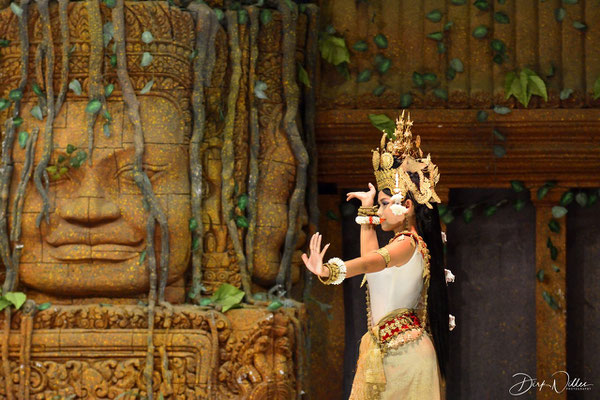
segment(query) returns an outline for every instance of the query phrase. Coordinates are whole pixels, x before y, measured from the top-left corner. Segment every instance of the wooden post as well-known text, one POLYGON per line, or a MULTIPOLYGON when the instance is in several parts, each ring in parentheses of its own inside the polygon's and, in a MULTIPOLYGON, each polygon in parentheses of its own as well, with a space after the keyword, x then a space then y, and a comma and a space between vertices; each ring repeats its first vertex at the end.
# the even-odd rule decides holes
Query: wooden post
POLYGON ((566 399, 566 390, 559 394, 552 388, 555 379, 558 392, 566 385, 566 375, 560 373, 554 374, 558 371, 567 371, 566 344, 566 217, 555 219, 552 215, 552 207, 559 205, 559 201, 564 189, 554 188, 541 200, 537 200, 537 190, 532 190, 531 195, 536 211, 536 273, 538 277, 536 281, 536 336, 537 364, 536 377, 539 385, 545 384, 543 388, 536 387, 536 399, 566 399), (554 218, 560 225, 560 231, 557 233, 550 231, 549 224, 554 218), (556 260, 552 260, 550 247, 556 247, 557 256, 556 260))

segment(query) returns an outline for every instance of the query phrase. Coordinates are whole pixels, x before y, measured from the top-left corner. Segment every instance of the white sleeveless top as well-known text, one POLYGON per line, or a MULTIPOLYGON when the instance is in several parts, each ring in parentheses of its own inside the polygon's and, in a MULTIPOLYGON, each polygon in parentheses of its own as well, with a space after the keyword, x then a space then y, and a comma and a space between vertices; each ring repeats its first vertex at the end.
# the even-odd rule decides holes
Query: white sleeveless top
POLYGON ((418 306, 423 285, 423 272, 425 264, 423 257, 417 246, 414 250, 412 257, 408 262, 400 266, 391 266, 378 272, 366 274, 370 299, 372 322, 374 326, 386 315, 392 311, 399 308, 407 308, 414 309, 418 306))

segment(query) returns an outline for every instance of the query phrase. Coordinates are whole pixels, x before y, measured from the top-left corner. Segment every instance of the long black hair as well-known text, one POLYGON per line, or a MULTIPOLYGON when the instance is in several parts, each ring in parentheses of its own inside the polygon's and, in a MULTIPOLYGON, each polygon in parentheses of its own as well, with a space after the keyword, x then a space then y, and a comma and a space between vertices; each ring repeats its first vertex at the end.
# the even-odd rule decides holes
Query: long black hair
MULTIPOLYGON (((407 196, 413 201, 416 219, 417 231, 427 245, 431 257, 430 262, 430 282, 427 295, 427 311, 429 326, 431 332, 442 377, 446 377, 449 354, 448 348, 449 332, 448 300, 447 287, 445 276, 443 244, 442 240, 440 219, 437 205, 432 203, 432 210, 423 204, 417 203, 409 192, 407 196)), ((408 173, 412 180, 419 188, 419 174, 408 173)), ((388 188, 382 191, 389 196, 393 195, 388 188)))

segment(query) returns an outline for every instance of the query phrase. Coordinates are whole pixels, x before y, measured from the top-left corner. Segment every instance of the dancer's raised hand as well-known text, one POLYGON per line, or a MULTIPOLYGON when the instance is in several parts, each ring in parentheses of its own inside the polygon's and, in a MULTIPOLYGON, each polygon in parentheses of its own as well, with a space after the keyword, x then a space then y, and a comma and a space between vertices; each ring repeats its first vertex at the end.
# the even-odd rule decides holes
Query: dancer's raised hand
POLYGON ((309 250, 310 256, 308 256, 304 252, 301 257, 306 266, 310 271, 316 275, 323 277, 327 277, 329 274, 329 270, 323 266, 323 258, 330 244, 325 245, 321 252, 321 243, 322 235, 317 232, 311 238, 309 245, 309 250))
POLYGON ((346 202, 353 198, 360 200, 362 204, 362 206, 369 207, 373 206, 376 192, 375 186, 369 183, 369 191, 363 191, 351 192, 347 193, 347 197, 346 202))

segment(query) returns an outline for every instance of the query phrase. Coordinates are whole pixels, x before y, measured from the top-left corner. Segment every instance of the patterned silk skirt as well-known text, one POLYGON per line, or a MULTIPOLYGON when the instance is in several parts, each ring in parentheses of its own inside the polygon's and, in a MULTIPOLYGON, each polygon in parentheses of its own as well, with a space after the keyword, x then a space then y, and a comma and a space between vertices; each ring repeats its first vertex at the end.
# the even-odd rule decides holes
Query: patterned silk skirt
POLYGON ((402 309, 387 317, 365 334, 361 341, 356 373, 353 383, 350 400, 369 400, 373 399, 390 400, 439 400, 445 398, 434 346, 429 333, 422 329, 410 310, 402 309))

